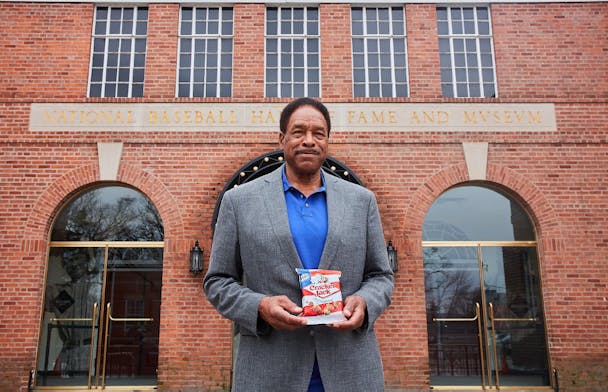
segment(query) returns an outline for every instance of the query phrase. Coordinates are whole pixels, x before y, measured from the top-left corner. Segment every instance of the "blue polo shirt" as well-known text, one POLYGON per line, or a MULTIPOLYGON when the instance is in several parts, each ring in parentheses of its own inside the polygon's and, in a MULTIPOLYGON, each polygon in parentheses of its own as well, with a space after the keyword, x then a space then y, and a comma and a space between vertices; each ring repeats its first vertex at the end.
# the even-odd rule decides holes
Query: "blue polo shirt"
MULTIPOLYGON (((321 172, 322 186, 308 197, 305 196, 290 184, 287 178, 283 166, 282 178, 289 222, 294 243, 304 268, 311 269, 318 268, 326 239, 328 228, 326 193, 325 180, 321 172)), ((323 386, 316 358, 307 392, 324 392, 323 386)))
POLYGON ((293 240, 304 268, 310 269, 314 269, 318 268, 321 256, 326 240, 328 225, 325 180, 321 174, 322 186, 307 198, 288 182, 285 172, 285 168, 283 168, 283 187, 285 195, 288 217, 293 240))

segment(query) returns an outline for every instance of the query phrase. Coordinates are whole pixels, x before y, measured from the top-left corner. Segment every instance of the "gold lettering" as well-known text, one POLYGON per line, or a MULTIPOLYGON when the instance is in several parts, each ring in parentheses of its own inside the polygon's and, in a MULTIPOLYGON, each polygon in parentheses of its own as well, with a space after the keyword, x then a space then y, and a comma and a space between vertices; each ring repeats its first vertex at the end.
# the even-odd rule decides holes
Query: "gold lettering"
POLYGON ((136 123, 135 122, 132 116, 133 112, 129 110, 128 112, 127 110, 127 123, 132 124, 136 123))
POLYGON ((235 113, 232 109, 230 112, 230 123, 235 124, 237 123, 236 116, 235 117, 235 113))
POLYGON ((357 120, 357 123, 361 124, 360 123, 362 122, 366 124, 367 124, 367 120, 365 115, 362 110, 361 112, 360 110, 359 115, 357 120))
POLYGON ((163 111, 162 115, 160 119, 161 123, 170 124, 171 122, 170 116, 168 112, 167 111, 163 111))
POLYGON ((394 124, 392 123, 396 123, 395 112, 393 111, 389 111, 388 113, 389 119, 389 123, 394 124))
POLYGON ((48 111, 45 111, 44 114, 44 120, 47 122, 54 123, 56 122, 56 118, 48 111))
POLYGON ((98 120, 99 116, 97 111, 87 111, 85 115, 85 117, 86 121, 90 124, 95 124, 98 120))
POLYGON ((200 111, 195 111, 195 123, 199 124, 203 122, 204 121, 204 117, 202 112, 200 111))
POLYGON ((207 124, 211 123, 214 124, 216 123, 215 117, 212 111, 209 111, 208 114, 207 120, 207 124))
POLYGON ((524 116, 525 117, 523 112, 519 112, 518 111, 514 112, 516 118, 519 123, 520 123, 524 120, 524 116))
POLYGON ((257 123, 255 122, 262 123, 263 123, 263 112, 261 111, 256 111, 258 112, 252 111, 251 114, 251 123, 257 123))
POLYGON ((105 123, 111 123, 112 121, 112 119, 110 113, 104 112, 106 111, 101 111, 100 113, 102 118, 105 123))
POLYGON ((511 116, 511 112, 509 111, 504 111, 504 123, 512 123, 511 116))
MULTIPOLYGON (((412 123, 419 124, 442 124, 448 122, 449 116, 447 112, 443 111, 432 111, 428 112, 424 110, 421 114, 417 112, 412 112, 409 121, 411 125, 412 123)), ((475 121, 475 116, 465 112, 465 116, 467 121, 471 121, 471 117, 472 117, 472 121, 475 121)))
POLYGON ((181 113, 179 111, 175 111, 174 114, 174 119, 176 124, 182 123, 181 122, 181 113))
POLYGON ((274 123, 276 122, 274 116, 272 112, 255 111, 251 111, 251 123, 257 123, 255 122, 262 124, 274 123))
POLYGON ((159 119, 158 118, 158 113, 155 111, 149 111, 149 122, 150 124, 154 124, 158 123, 159 119))
POLYGON ((500 113, 501 112, 495 111, 493 113, 494 120, 498 123, 502 122, 501 121, 501 118, 500 113))
POLYGON ((465 123, 469 124, 470 123, 477 123, 477 117, 475 112, 473 112, 465 111, 464 114, 465 123))
POLYGON ((123 113, 119 111, 117 112, 116 113, 116 120, 122 124, 124 124, 124 119, 122 114, 123 113))
POLYGON ((534 123, 538 123, 538 124, 542 123, 541 116, 540 112, 538 110, 534 115, 532 112, 528 112, 529 118, 529 122, 530 124, 534 123))
POLYGON ((375 111, 373 111, 372 114, 373 122, 375 123, 379 123, 384 124, 384 112, 381 112, 379 113, 375 111))
POLYGON ((354 122, 355 112, 353 111, 348 111, 347 116, 348 123, 351 124, 354 122))
POLYGON ((414 122, 417 124, 420 124, 420 119, 417 113, 417 112, 413 111, 410 117, 410 124, 414 122))

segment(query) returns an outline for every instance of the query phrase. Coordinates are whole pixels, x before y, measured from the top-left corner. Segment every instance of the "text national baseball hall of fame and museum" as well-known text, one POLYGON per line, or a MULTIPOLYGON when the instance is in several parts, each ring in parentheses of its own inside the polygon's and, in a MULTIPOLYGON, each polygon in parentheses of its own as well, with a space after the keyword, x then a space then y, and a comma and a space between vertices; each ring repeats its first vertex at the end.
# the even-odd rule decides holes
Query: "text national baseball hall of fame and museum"
MULTIPOLYGON (((277 131, 281 111, 284 103, 86 103, 35 103, 31 105, 29 131, 176 131, 199 132, 235 131, 277 131)), ((341 131, 382 131, 405 132, 428 131, 473 131, 482 132, 517 131, 557 131, 554 104, 542 104, 508 103, 504 104, 464 103, 427 104, 422 103, 330 103, 326 105, 331 112, 332 130, 341 131)))

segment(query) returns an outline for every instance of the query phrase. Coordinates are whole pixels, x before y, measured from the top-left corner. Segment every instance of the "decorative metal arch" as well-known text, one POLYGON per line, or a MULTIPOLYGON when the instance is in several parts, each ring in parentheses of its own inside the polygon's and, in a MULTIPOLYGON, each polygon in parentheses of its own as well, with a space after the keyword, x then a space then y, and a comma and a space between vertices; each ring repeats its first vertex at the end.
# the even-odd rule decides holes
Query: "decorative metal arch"
MULTIPOLYGON (((212 229, 214 229, 217 221, 220 206, 225 192, 242 184, 246 183, 269 173, 280 166, 284 163, 283 150, 276 150, 260 156, 252 160, 240 168, 230 179, 222 190, 217 200, 212 219, 212 229)), ((331 157, 327 157, 322 166, 322 170, 327 174, 335 176, 364 187, 364 185, 361 181, 346 165, 331 157)))

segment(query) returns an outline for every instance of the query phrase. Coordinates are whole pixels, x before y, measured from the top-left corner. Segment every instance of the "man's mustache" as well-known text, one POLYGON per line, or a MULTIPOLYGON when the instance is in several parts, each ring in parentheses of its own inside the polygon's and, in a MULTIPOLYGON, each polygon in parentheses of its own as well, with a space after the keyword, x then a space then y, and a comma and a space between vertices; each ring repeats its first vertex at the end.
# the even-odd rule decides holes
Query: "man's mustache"
POLYGON ((295 155, 304 154, 309 154, 320 155, 320 151, 313 149, 303 149, 301 150, 297 150, 295 151, 295 155))

